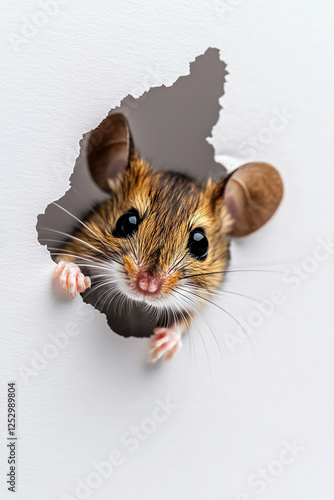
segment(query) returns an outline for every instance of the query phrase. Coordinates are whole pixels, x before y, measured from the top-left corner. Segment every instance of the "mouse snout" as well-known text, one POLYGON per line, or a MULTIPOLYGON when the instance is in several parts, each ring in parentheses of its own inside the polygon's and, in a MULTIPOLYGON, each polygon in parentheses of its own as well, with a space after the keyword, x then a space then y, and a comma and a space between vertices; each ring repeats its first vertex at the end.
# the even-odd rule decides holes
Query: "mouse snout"
POLYGON ((161 290, 162 286, 164 282, 164 279, 154 276, 152 276, 143 271, 140 271, 137 276, 136 283, 136 287, 140 293, 149 295, 153 295, 158 294, 161 290))

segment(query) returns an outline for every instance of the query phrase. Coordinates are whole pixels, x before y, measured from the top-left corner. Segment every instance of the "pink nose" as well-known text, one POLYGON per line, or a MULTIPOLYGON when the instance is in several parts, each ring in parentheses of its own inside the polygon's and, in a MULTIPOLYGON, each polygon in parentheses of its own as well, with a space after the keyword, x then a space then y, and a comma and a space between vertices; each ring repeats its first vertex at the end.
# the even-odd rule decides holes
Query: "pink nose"
POLYGON ((149 295, 153 295, 159 293, 161 289, 163 281, 159 278, 150 276, 147 274, 143 272, 139 272, 137 278, 136 282, 137 288, 141 293, 149 295))

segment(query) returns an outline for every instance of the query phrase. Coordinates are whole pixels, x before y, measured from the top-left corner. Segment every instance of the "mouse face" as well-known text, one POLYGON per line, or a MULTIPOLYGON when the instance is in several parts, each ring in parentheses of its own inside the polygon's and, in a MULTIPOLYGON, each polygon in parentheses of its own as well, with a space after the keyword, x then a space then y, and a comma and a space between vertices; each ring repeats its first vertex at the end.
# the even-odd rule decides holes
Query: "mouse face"
POLYGON ((214 194, 217 187, 209 182, 203 186, 187 176, 170 172, 159 172, 154 170, 143 160, 135 156, 123 176, 113 184, 113 193, 110 199, 98 206, 85 222, 85 226, 79 231, 78 238, 88 242, 90 247, 75 240, 68 250, 78 254, 83 253, 92 257, 97 266, 98 260, 106 268, 103 272, 95 266, 88 267, 90 276, 97 281, 110 280, 115 293, 120 293, 124 298, 158 308, 166 308, 174 310, 183 309, 191 301, 198 302, 195 295, 200 295, 201 290, 212 291, 220 286, 228 260, 228 242, 226 236, 229 226, 230 217, 214 194))
POLYGON ((127 121, 123 115, 116 113, 107 117, 90 135, 87 148, 88 167, 94 182, 111 196, 108 200, 95 207, 70 239, 57 259, 58 264, 56 272, 63 289, 73 295, 85 292, 84 299, 94 296, 93 305, 106 314, 111 327, 123 335, 148 336, 140 330, 138 317, 148 334, 154 333, 152 359, 172 356, 180 345, 182 332, 189 328, 189 323, 209 297, 220 287, 228 262, 229 238, 247 235, 261 227, 275 212, 281 200, 283 192, 282 182, 276 169, 267 163, 247 163, 216 182, 209 179, 203 185, 181 173, 157 171, 138 155, 134 147, 127 121), (120 319, 116 328, 118 312, 125 303, 130 306, 120 319))

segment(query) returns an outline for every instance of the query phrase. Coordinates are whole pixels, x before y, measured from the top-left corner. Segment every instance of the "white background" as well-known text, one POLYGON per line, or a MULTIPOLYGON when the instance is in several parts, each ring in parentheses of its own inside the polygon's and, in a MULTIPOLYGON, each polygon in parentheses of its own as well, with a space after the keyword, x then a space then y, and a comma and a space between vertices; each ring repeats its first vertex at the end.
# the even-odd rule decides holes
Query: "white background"
MULTIPOLYGON (((321 261, 313 259, 320 239, 333 238, 333 69, 333 8, 330 1, 283 0, 274 2, 232 0, 220 1, 63 1, 52 15, 40 15, 42 2, 20 0, 7 5, 2 17, 2 126, 2 290, 0 464, 0 499, 13 498, 6 488, 5 475, 8 471, 6 441, 6 382, 17 381, 18 417, 18 469, 17 500, 51 500, 81 498, 75 492, 79 480, 96 477, 93 463, 105 462, 113 451, 119 450, 123 463, 85 497, 97 500, 168 499, 253 500, 257 498, 284 500, 333 498, 334 434, 333 378, 333 287, 334 253, 322 250, 321 261), (289 271, 295 264, 303 266, 304 279, 284 279, 284 274, 252 272, 232 273, 225 288, 268 300, 273 289, 280 289, 285 301, 251 330, 251 342, 246 340, 229 347, 223 334, 236 335, 235 324, 220 309, 209 307, 204 314, 217 338, 223 359, 206 323, 200 319, 185 339, 183 349, 170 364, 147 365, 148 339, 124 339, 110 332, 101 314, 82 304, 80 297, 73 301, 61 297, 51 278, 54 266, 46 249, 37 242, 36 218, 52 200, 59 198, 67 190, 82 134, 93 128, 129 93, 138 96, 151 86, 173 83, 180 75, 188 73, 189 63, 210 46, 218 47, 229 72, 219 122, 212 132, 217 156, 242 157, 245 162, 255 152, 257 158, 269 161, 279 168, 285 183, 285 197, 278 213, 264 229, 232 245, 232 269, 262 268, 289 271), (159 401, 168 398, 177 408, 132 450, 122 442, 122 435, 134 426, 146 425, 159 401), (73 325, 81 331, 50 359, 44 358, 53 337, 73 325), (301 447, 292 463, 279 465, 282 450, 294 441, 301 447), (291 118, 279 132, 269 132, 274 114, 285 109, 291 118), (263 494, 248 482, 262 468, 270 471, 263 494), (256 138, 258 147, 248 146, 256 138)), ((217 301, 244 322, 257 307, 250 300, 236 297, 217 301)))

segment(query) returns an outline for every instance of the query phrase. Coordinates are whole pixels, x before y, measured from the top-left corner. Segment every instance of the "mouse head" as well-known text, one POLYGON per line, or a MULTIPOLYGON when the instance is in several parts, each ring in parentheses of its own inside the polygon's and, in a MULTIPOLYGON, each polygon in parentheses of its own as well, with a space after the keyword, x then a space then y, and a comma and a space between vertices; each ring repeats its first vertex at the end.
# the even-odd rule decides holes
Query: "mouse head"
POLYGON ((108 116, 89 136, 87 151, 88 165, 93 180, 100 188, 110 194, 110 199, 100 205, 87 221, 87 225, 97 237, 89 235, 92 245, 100 249, 110 269, 115 289, 126 297, 156 307, 188 310, 194 301, 198 304, 203 290, 212 292, 220 286, 228 260, 229 237, 244 236, 258 229, 273 215, 281 200, 283 191, 281 179, 277 171, 270 165, 263 163, 247 163, 217 182, 209 180, 203 185, 187 176, 177 173, 156 171, 136 153, 127 121, 123 115, 116 113, 108 116))

